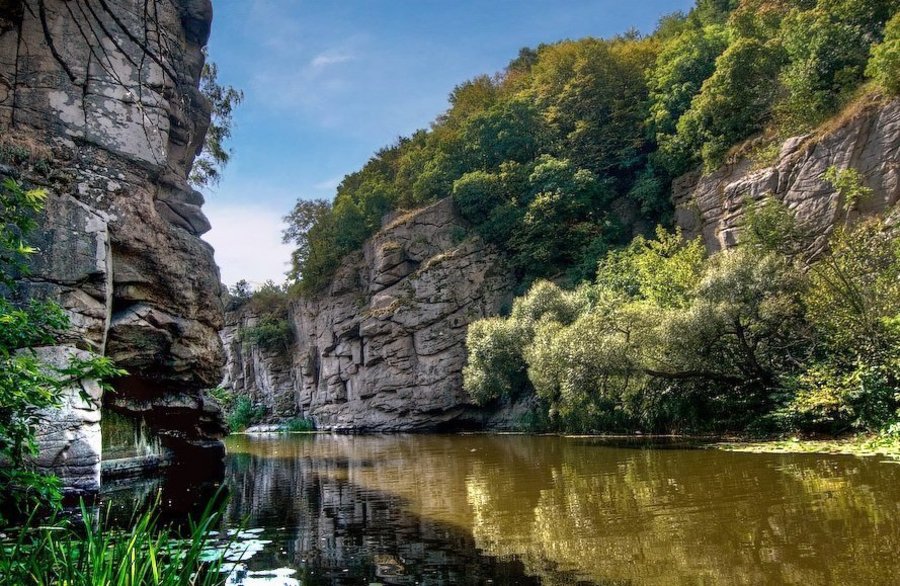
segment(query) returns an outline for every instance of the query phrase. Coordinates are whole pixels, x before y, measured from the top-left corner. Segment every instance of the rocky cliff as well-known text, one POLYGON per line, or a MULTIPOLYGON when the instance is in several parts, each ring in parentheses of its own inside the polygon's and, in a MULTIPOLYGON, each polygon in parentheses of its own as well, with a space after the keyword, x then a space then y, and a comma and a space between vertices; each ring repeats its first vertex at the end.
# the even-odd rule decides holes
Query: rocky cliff
POLYGON ((900 197, 900 100, 886 101, 871 97, 815 133, 786 140, 773 164, 761 166, 746 156, 707 175, 696 173, 684 176, 675 182, 673 189, 677 223, 688 237, 701 235, 708 249, 713 251, 734 245, 737 241, 745 202, 758 200, 770 195, 782 201, 824 241, 836 225, 858 217, 892 210, 900 197), (849 209, 836 189, 823 178, 829 167, 857 169, 864 184, 872 190, 871 196, 854 203, 849 209))
POLYGON ((464 341, 468 324, 484 316, 495 315, 511 300, 513 281, 500 254, 466 229, 449 198, 425 208, 390 220, 362 249, 345 260, 324 292, 294 301, 289 309, 295 340, 287 352, 265 350, 242 339, 241 331, 254 326, 259 318, 249 307, 230 313, 223 335, 228 359, 224 384, 266 406, 271 417, 305 416, 313 419, 319 428, 349 430, 400 430, 427 429, 483 423, 485 415, 473 406, 462 387, 461 373, 465 358, 464 341))
MULTIPOLYGON (((69 311, 75 328, 68 345, 109 355, 130 375, 115 382, 116 392, 103 398, 106 406, 126 413, 141 414, 176 447, 216 446, 222 429, 217 408, 203 397, 201 389, 218 383, 223 356, 217 332, 223 324, 218 273, 211 248, 198 237, 210 228, 201 210, 203 199, 185 180, 209 125, 210 107, 198 88, 212 15, 210 0, 4 0, 0 10, 0 173, 48 190, 48 201, 36 243, 41 250, 21 291, 24 296, 56 299, 69 311)), ((95 424, 98 415, 78 404, 56 438, 45 438, 42 461, 56 471, 76 463, 99 474, 99 442, 80 433, 95 424)))

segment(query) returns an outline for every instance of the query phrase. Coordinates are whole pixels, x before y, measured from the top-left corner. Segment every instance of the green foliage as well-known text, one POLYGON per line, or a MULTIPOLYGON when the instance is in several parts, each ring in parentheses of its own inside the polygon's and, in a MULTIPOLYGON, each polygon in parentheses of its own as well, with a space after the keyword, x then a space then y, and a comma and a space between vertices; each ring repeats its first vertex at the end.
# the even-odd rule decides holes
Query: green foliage
POLYGON ((537 281, 526 295, 516 299, 509 318, 488 318, 475 322, 469 326, 467 337, 468 360, 463 372, 464 386, 480 405, 501 398, 514 398, 528 388, 529 382, 526 376, 526 363, 523 355, 525 347, 534 336, 534 330, 540 322, 548 320, 561 321, 567 324, 574 320, 591 301, 587 289, 583 288, 568 292, 548 281, 537 281))
POLYGON ((189 532, 186 538, 160 525, 154 508, 135 517, 131 529, 124 530, 96 525, 90 510, 82 503, 80 524, 68 518, 40 524, 34 515, 25 526, 17 530, 9 542, 0 543, 0 577, 4 583, 21 585, 64 584, 72 586, 181 586, 187 584, 202 586, 222 583, 222 556, 213 550, 212 537, 221 516, 210 507, 196 520, 189 520, 189 532))
POLYGON ((242 286, 243 290, 232 294, 231 299, 235 302, 235 306, 249 312, 255 319, 252 325, 240 328, 239 335, 245 345, 255 346, 271 352, 285 352, 294 341, 294 332, 290 316, 290 294, 286 285, 276 285, 271 279, 249 293, 249 285, 242 286))
POLYGON ((287 286, 275 284, 272 280, 268 280, 252 291, 250 298, 249 305, 253 312, 258 314, 274 316, 286 316, 289 310, 290 300, 290 294, 287 286))
POLYGON ((232 154, 225 144, 231 136, 234 110, 244 99, 243 92, 231 86, 223 86, 218 81, 218 68, 214 62, 205 62, 200 77, 200 92, 210 105, 211 119, 202 148, 193 163, 189 179, 193 185, 200 187, 218 184, 222 170, 229 161, 232 154))
POLYGON ((510 317, 482 320, 471 325, 464 386, 479 402, 533 392, 546 407, 547 425, 575 431, 672 430, 713 431, 781 428, 818 431, 879 430, 900 419, 900 350, 900 239, 877 220, 836 231, 826 249, 807 270, 812 235, 778 202, 761 202, 749 207, 739 247, 707 257, 699 241, 685 242, 679 235, 658 230, 656 239, 637 238, 629 247, 609 253, 601 262, 595 283, 569 292, 548 282, 537 282, 527 294, 515 301, 510 317))
POLYGON ((466 343, 468 359, 463 371, 464 386, 476 403, 483 405, 499 398, 513 396, 524 384, 525 364, 521 356, 523 342, 521 333, 512 321, 499 318, 487 318, 471 324, 468 329, 466 343))
POLYGON ((670 160, 670 169, 675 173, 683 172, 699 160, 710 170, 721 164, 730 147, 738 142, 763 129, 771 111, 778 92, 777 76, 783 61, 783 55, 778 43, 752 38, 738 38, 716 60, 715 72, 703 83, 700 93, 693 99, 690 109, 678 120, 676 136, 660 144, 662 151, 670 160))
POLYGON ((900 12, 897 12, 888 22, 885 28, 884 39, 881 43, 873 46, 871 50, 871 58, 866 69, 866 74, 876 82, 889 93, 895 95, 900 94, 900 12))
POLYGON ((668 42, 662 48, 648 80, 650 91, 651 105, 650 109, 652 129, 663 143, 675 134, 677 122, 684 113, 688 111, 695 96, 700 92, 703 82, 712 75, 716 67, 716 60, 728 45, 727 35, 723 26, 711 26, 704 28, 690 28, 668 42))
POLYGON ((628 296, 640 297, 663 307, 682 307, 688 300, 689 292, 698 282, 706 255, 702 242, 698 239, 688 242, 683 239, 679 231, 670 234, 658 226, 655 239, 649 240, 641 236, 635 238, 629 246, 621 250, 612 252, 601 260, 596 280, 601 289, 628 296))
POLYGON ((862 81, 873 40, 879 38, 893 0, 822 0, 808 10, 794 9, 783 19, 780 37, 789 62, 782 71, 781 80, 786 90, 786 98, 780 107, 790 122, 790 130, 807 128, 824 120, 842 104, 862 81))
POLYGON ((860 202, 871 196, 873 190, 863 184, 861 175, 855 168, 839 169, 834 166, 830 166, 825 172, 823 179, 833 187, 843 198, 843 205, 847 210, 851 210, 857 206, 860 202))
POLYGON ((232 432, 239 432, 256 423, 260 422, 265 416, 267 412, 265 406, 259 405, 254 405, 252 401, 247 397, 238 397, 234 401, 230 410, 226 414, 226 422, 232 432))
MULTIPOLYGON (((42 413, 46 409, 58 406, 63 389, 76 385, 82 379, 102 379, 125 374, 107 358, 74 359, 62 367, 54 367, 41 363, 32 348, 53 344, 69 326, 67 315, 56 303, 34 300, 25 305, 16 305, 3 296, 0 300, 0 462, 0 523, 5 522, 6 517, 27 511, 36 505, 57 503, 60 497, 58 481, 36 473, 29 462, 37 453, 35 430, 44 420, 42 413)), ((36 190, 26 190, 15 181, 7 180, 0 187, 0 224, 3 228, 0 240, 0 287, 15 288, 15 277, 27 271, 26 258, 37 251, 26 243, 29 232, 37 227, 37 215, 42 209, 44 193, 36 190)))
POLYGON ((769 142, 764 156, 774 156, 779 138, 819 123, 852 99, 862 86, 864 69, 890 91, 895 77, 896 16, 886 28, 885 24, 897 10, 897 0, 805 0, 797 3, 772 0, 698 0, 690 13, 665 16, 654 35, 566 41, 525 49, 497 77, 480 76, 453 89, 449 109, 430 126, 379 151, 363 168, 343 179, 333 203, 300 201, 289 217, 285 240, 297 245, 290 277, 304 290, 322 289, 345 256, 358 248, 378 227, 386 211, 413 208, 452 194, 463 216, 488 240, 507 252, 521 282, 564 276, 571 282, 592 278, 597 260, 648 226, 671 220, 669 189, 672 178, 701 165, 708 171, 722 164, 732 150, 761 132, 769 142), (554 175, 552 185, 545 183, 545 171, 554 175))
POLYGON ((28 256, 36 252, 34 248, 28 245, 25 240, 26 235, 37 227, 37 216, 43 205, 46 195, 45 191, 38 189, 25 190, 15 179, 7 178, 0 185, 0 234, 0 286, 12 287, 17 276, 26 269, 26 261, 28 256))
POLYGON ((300 417, 296 417, 288 420, 284 425, 284 431, 292 433, 309 432, 315 430, 315 423, 310 419, 300 417))
POLYGON ((287 350, 294 339, 294 332, 292 324, 289 320, 270 315, 262 315, 256 324, 241 330, 241 336, 244 343, 254 345, 268 351, 283 352, 287 350))
POLYGON ((222 409, 226 413, 230 411, 235 401, 235 397, 230 388, 221 386, 216 387, 207 391, 207 392, 216 402, 222 409))

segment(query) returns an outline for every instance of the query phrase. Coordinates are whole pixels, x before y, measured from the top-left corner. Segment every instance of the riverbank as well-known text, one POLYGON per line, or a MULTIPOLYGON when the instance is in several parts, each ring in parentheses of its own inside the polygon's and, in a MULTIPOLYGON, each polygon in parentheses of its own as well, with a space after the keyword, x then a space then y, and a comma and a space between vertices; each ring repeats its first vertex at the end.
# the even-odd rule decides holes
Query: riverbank
POLYGON ((758 441, 723 441, 710 444, 711 448, 725 451, 759 453, 778 453, 791 454, 802 453, 825 454, 843 454, 859 456, 885 456, 900 462, 900 437, 896 436, 873 434, 860 434, 848 437, 825 439, 808 439, 796 437, 758 441))
MULTIPOLYGON (((661 440, 670 444, 683 443, 686 447, 745 453, 794 454, 802 453, 815 454, 840 454, 860 456, 884 456, 900 461, 900 436, 884 434, 860 434, 835 438, 819 438, 799 437, 759 439, 681 435, 584 434, 534 433, 515 431, 495 431, 473 432, 460 432, 460 435, 520 435, 541 436, 546 435, 573 438, 591 438, 630 443, 661 440)), ((328 434, 334 432, 324 431, 295 431, 285 425, 275 424, 259 424, 231 434, 252 436, 278 434, 300 433, 307 434, 328 434)))

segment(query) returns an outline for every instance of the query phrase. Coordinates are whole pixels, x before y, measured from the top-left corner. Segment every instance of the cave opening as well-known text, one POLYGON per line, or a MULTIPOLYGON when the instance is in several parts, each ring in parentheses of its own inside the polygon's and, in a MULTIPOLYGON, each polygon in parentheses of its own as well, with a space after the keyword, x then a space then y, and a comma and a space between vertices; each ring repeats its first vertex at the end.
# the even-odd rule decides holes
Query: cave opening
POLYGON ((218 418, 205 416, 202 394, 184 390, 174 391, 162 383, 131 374, 112 380, 112 389, 103 396, 101 417, 103 474, 105 479, 127 476, 146 475, 159 469, 187 465, 196 473, 219 476, 224 460, 224 449, 217 426, 218 418))

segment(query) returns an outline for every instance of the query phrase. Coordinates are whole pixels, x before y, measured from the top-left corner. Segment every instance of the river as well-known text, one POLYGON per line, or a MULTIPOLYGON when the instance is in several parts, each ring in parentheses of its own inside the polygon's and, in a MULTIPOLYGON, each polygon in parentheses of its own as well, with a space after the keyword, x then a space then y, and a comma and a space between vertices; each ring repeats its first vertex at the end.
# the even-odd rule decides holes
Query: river
MULTIPOLYGON (((900 465, 877 458, 804 454, 788 455, 733 453, 649 440, 622 441, 596 438, 512 435, 366 435, 296 434, 255 437, 235 435, 228 439, 225 481, 228 491, 225 520, 230 528, 242 528, 235 545, 248 550, 230 581, 244 586, 315 584, 895 584, 900 571, 900 465)), ((175 516, 198 489, 170 478, 163 488, 168 512, 175 516)))

